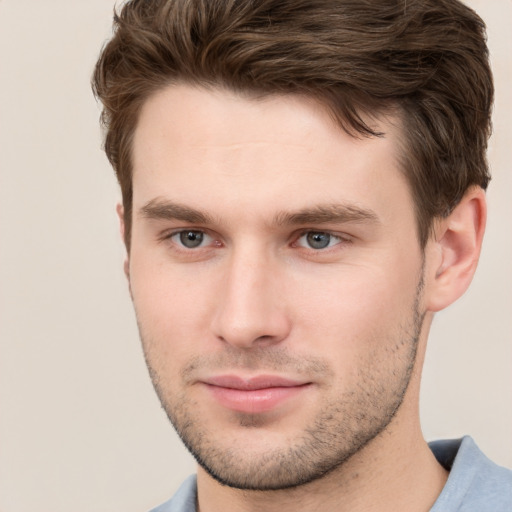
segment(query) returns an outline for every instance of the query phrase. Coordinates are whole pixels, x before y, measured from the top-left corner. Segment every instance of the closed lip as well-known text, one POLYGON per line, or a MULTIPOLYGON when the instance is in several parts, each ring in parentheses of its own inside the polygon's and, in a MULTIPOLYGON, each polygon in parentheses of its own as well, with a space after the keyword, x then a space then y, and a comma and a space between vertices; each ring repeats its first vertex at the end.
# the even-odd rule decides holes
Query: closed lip
POLYGON ((218 404, 225 408, 242 413, 253 414, 265 413, 270 411, 279 409, 286 403, 298 403, 294 399, 313 383, 272 375, 261 375, 248 378, 236 375, 221 375, 208 378, 200 381, 206 387, 218 404))
POLYGON ((298 387, 310 384, 308 381, 301 381, 280 376, 270 375, 261 375, 250 377, 245 377, 234 375, 223 375, 219 376, 215 376, 204 379, 202 382, 209 385, 224 388, 245 391, 249 391, 272 388, 285 388, 298 387))

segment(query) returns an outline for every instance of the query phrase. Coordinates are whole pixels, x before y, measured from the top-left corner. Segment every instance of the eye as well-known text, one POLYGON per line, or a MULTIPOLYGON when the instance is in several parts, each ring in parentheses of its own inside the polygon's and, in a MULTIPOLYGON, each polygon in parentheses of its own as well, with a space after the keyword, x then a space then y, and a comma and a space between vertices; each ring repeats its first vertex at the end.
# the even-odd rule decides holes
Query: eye
POLYGON ((204 242, 211 242, 211 237, 202 231, 194 230, 184 230, 175 233, 170 236, 170 239, 176 243, 188 249, 192 249, 197 248, 204 244, 204 242))
POLYGON ((341 237, 328 232, 314 231, 310 231, 303 234, 296 242, 299 246, 313 249, 320 250, 328 248, 338 244, 344 240, 341 237))

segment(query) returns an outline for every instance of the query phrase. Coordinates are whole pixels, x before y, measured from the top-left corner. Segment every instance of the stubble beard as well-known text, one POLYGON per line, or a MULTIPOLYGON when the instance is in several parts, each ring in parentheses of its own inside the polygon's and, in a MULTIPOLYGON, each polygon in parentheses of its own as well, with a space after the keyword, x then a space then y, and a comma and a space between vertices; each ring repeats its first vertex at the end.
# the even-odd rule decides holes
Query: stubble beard
MULTIPOLYGON (((276 446, 255 455, 235 446, 226 437, 222 443, 222 433, 212 433, 201 417, 200 407, 184 393, 179 395, 164 387, 163 380, 151 363, 149 346, 141 331, 146 361, 155 390, 168 417, 184 444, 202 468, 220 483, 237 489, 264 491, 289 489, 309 483, 322 477, 339 468, 354 455, 387 429, 403 402, 415 364, 418 344, 425 315, 420 313, 419 305, 423 284, 422 277, 416 291, 416 295, 408 325, 400 325, 394 344, 390 344, 388 339, 381 341, 388 344, 387 362, 396 358, 396 364, 392 369, 382 370, 372 354, 359 366, 357 386, 319 407, 320 412, 296 439, 284 446, 276 446)), ((272 352, 265 351, 241 354, 231 358, 232 368, 254 367, 275 370, 301 367, 303 372, 329 371, 328 365, 318 360, 297 360, 278 349, 272 352)), ((237 417, 240 427, 247 429, 247 447, 251 447, 251 429, 258 429, 265 422, 257 415, 239 413, 237 417)), ((198 361, 205 362, 200 356, 190 367, 195 367, 198 361)), ((228 361, 229 356, 222 361, 228 361)))

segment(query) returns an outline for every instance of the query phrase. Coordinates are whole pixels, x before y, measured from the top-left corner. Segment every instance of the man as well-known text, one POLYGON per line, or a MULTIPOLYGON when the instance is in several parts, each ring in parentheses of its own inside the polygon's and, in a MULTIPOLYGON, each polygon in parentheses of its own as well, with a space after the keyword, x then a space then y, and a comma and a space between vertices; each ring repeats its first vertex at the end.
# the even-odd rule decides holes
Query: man
POLYGON ((458 1, 226 0, 137 0, 126 3, 115 20, 115 33, 98 60, 93 86, 104 107, 105 149, 120 181, 123 199, 118 211, 128 256, 125 264, 148 368, 161 403, 186 446, 199 463, 198 471, 160 511, 218 511, 243 510, 502 511, 512 508, 512 473, 489 462, 470 438, 427 444, 422 437, 418 411, 420 378, 429 328, 435 313, 459 298, 469 285, 478 260, 486 219, 485 192, 489 179, 485 156, 493 92, 482 20, 458 1))

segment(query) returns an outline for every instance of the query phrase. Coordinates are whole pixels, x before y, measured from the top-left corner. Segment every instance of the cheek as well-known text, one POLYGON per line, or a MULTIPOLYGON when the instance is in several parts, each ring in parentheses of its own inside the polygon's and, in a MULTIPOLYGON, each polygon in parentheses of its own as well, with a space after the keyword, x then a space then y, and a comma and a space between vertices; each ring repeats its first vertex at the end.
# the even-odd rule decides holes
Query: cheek
POLYGON ((395 271, 393 275, 381 268, 353 268, 340 272, 334 277, 316 282, 317 286, 312 282, 305 286, 304 292, 297 295, 296 310, 298 322, 305 334, 302 338, 306 340, 314 337, 316 345, 326 344, 324 351, 345 360, 358 354, 384 350, 394 343, 399 331, 411 321, 417 283, 405 274, 401 274, 395 271), (322 286, 318 286, 318 282, 322 282, 322 286))
POLYGON ((170 361, 176 361, 180 354, 193 354, 193 351, 201 350, 201 344, 207 344, 209 319, 211 315, 211 308, 215 304, 216 284, 209 280, 209 286, 205 286, 204 276, 199 273, 187 271, 182 273, 168 265, 132 255, 130 267, 130 280, 132 296, 143 341, 147 347, 152 346, 159 352, 159 356, 170 361))

